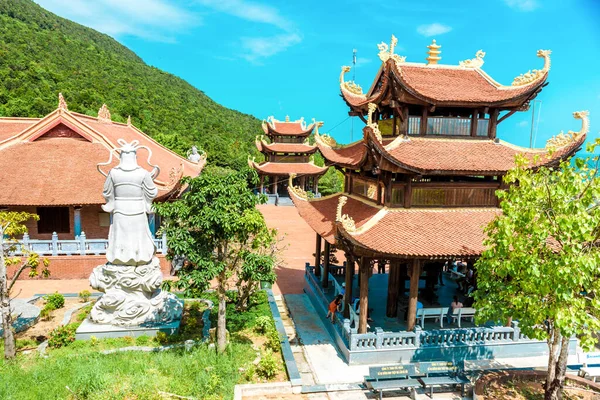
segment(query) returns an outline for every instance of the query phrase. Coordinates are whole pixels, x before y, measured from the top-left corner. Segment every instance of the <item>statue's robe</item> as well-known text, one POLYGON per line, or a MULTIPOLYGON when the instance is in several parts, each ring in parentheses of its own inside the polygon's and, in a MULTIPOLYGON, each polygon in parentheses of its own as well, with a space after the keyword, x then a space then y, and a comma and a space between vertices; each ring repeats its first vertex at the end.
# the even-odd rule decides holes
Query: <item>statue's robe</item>
POLYGON ((113 214, 109 232, 109 242, 106 256, 109 263, 116 265, 141 265, 150 263, 155 253, 155 244, 149 227, 147 214, 152 213, 152 201, 157 195, 158 191, 149 172, 140 167, 130 170, 125 170, 118 166, 110 171, 104 185, 103 195, 107 203, 102 206, 103 211, 113 214))

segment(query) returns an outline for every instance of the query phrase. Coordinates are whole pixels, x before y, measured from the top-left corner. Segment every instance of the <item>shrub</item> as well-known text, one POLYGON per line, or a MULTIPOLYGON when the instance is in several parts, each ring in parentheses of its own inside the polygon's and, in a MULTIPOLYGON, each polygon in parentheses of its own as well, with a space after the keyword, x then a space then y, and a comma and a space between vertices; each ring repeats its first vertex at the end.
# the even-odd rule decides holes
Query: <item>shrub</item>
POLYGON ((156 342, 162 345, 164 345, 168 343, 169 339, 168 335, 164 332, 160 331, 156 334, 155 338, 156 342))
POLYGON ((146 335, 141 335, 143 336, 136 337, 135 341, 137 346, 145 346, 149 344, 151 340, 151 338, 150 337, 146 335))
POLYGON ((51 311, 53 311, 54 310, 50 307, 46 307, 45 305, 45 307, 41 309, 40 314, 41 319, 45 321, 47 321, 51 320, 51 311))
POLYGON ((51 306, 53 311, 54 310, 59 309, 63 307, 65 302, 65 299, 63 295, 58 293, 58 292, 53 293, 55 294, 51 294, 43 297, 46 302, 46 307, 51 306))
POLYGON ((69 325, 59 326, 53 330, 49 333, 48 346, 52 348, 59 348, 65 346, 67 346, 75 340, 75 333, 76 327, 72 324, 67 324, 69 325))
POLYGON ((264 334, 268 332, 270 330, 274 329, 274 327, 272 319, 270 316, 261 316, 256 318, 254 330, 258 333, 260 334, 264 334))
POLYGON ((267 335, 267 340, 265 343, 265 347, 270 350, 274 352, 278 352, 280 351, 281 343, 281 339, 279 333, 275 328, 272 328, 268 330, 267 335))
POLYGON ((277 373, 278 368, 277 367, 277 362, 271 351, 267 350, 259 362, 257 366, 256 371, 258 375, 267 379, 273 378, 277 373))
POLYGON ((87 290, 84 290, 80 292, 79 295, 78 295, 82 302, 88 302, 91 296, 91 292, 87 290))

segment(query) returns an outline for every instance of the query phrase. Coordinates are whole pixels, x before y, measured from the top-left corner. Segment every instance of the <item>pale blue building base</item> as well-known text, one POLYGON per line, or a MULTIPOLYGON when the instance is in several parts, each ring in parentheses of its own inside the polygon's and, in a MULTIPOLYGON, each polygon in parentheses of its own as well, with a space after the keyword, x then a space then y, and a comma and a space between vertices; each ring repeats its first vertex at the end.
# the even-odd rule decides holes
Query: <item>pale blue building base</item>
POLYGON ((140 326, 118 326, 106 324, 98 324, 94 323, 87 317, 76 331, 76 340, 90 340, 92 336, 99 339, 104 338, 135 337, 144 336, 154 337, 159 331, 170 335, 178 333, 180 327, 181 321, 177 320, 168 323, 160 324, 155 324, 140 326))

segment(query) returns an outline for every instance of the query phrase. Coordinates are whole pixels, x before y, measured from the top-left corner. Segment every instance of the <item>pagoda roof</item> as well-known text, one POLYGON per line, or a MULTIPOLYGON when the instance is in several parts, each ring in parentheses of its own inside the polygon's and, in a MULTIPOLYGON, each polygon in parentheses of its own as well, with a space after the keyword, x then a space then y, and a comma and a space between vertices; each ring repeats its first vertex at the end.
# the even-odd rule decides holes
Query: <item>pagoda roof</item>
POLYGON ((258 137, 256 141, 256 146, 260 153, 296 153, 311 154, 316 152, 317 148, 315 145, 311 145, 303 143, 268 143, 258 137))
POLYGON ((315 127, 318 123, 313 119, 313 123, 307 125, 303 117, 295 121, 290 121, 288 116, 284 121, 276 120, 272 115, 265 120, 263 120, 262 127, 266 135, 273 136, 306 136, 310 135, 315 127))
POLYGON ((323 175, 328 169, 328 167, 320 167, 311 162, 303 163, 266 162, 260 163, 257 163, 252 159, 249 158, 248 162, 250 167, 251 167, 261 174, 270 175, 276 175, 289 176, 290 174, 305 175, 323 175))
MULTIPOLYGON (((151 163, 160 166, 160 172, 155 179, 159 200, 179 194, 180 189, 179 180, 182 176, 198 176, 205 163, 205 158, 198 163, 193 163, 162 146, 132 125, 113 122, 103 114, 98 118, 68 111, 66 103, 42 119, 30 119, 0 118, 0 171, 11 171, 0 175, 0 205, 74 205, 101 204, 105 202, 102 194, 105 177, 97 170, 97 165, 107 161, 111 151, 119 150, 118 139, 123 139, 128 142, 135 140, 152 151, 151 163)), ((151 169, 146 162, 148 151, 141 148, 138 163, 144 168, 151 169)), ((105 173, 118 164, 118 157, 113 157, 111 164, 101 167, 105 173)))
MULTIPOLYGON (((515 78, 511 85, 501 85, 482 70, 484 51, 478 51, 475 58, 463 61, 458 65, 446 65, 434 63, 422 63, 406 62, 404 57, 393 54, 393 44, 389 52, 386 43, 379 44, 380 51, 379 56, 383 63, 369 91, 364 94, 360 86, 350 81, 344 81, 344 75, 351 67, 342 67, 340 78, 340 86, 343 98, 352 108, 365 110, 369 102, 378 104, 392 96, 403 102, 418 104, 442 106, 484 107, 491 106, 505 108, 521 108, 537 94, 546 81, 550 67, 550 50, 539 50, 536 55, 545 59, 543 69, 530 71, 515 78)), ((396 38, 392 37, 392 45, 396 38)))
POLYGON ((579 132, 570 131, 566 134, 561 134, 549 140, 545 148, 532 149, 513 145, 499 139, 475 138, 471 139, 444 137, 418 136, 399 136, 392 140, 382 140, 375 125, 364 127, 365 140, 345 147, 332 147, 318 135, 314 136, 320 151, 331 164, 357 169, 365 161, 368 147, 379 153, 383 161, 380 165, 402 170, 409 173, 433 175, 442 175, 503 174, 515 166, 515 157, 520 154, 529 159, 532 167, 555 165, 563 159, 572 155, 580 149, 586 139, 589 128, 588 111, 574 112, 574 117, 582 120, 582 126, 579 132))

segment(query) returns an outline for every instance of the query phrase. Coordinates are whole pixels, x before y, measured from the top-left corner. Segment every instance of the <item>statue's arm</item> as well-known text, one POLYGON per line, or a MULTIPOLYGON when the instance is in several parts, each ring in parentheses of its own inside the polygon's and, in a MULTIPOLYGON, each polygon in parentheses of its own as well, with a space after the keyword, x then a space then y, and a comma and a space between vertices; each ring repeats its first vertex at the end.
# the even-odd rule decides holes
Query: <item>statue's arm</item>
POLYGON ((106 204, 101 206, 104 211, 110 213, 114 211, 115 205, 114 183, 112 179, 112 175, 110 171, 104 184, 103 192, 102 194, 106 201, 106 204))
POLYGON ((144 199, 146 204, 146 209, 147 213, 153 213, 152 208, 152 203, 153 199, 157 197, 158 193, 158 190, 154 182, 150 173, 146 173, 142 182, 142 186, 144 199))

